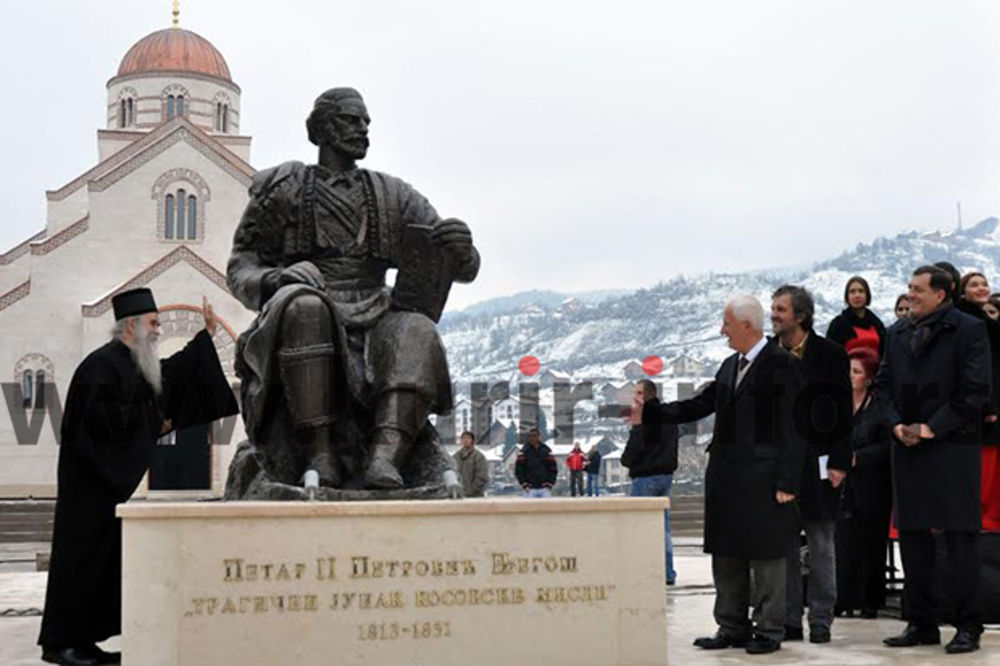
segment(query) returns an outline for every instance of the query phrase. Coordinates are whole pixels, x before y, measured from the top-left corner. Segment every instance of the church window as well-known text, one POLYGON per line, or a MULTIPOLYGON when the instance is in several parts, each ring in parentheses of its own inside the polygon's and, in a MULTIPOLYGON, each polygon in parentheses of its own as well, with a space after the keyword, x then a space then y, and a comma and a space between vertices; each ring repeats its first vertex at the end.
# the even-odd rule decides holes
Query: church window
POLYGON ((118 124, 119 128, 122 128, 126 126, 126 102, 123 98, 120 103, 119 121, 118 124))
POLYGON ((133 126, 135 122, 134 115, 134 103, 132 98, 129 98, 125 101, 127 102, 126 107, 127 111, 126 116, 126 126, 133 126))
POLYGON ((184 105, 184 97, 185 96, 181 95, 176 97, 176 115, 183 116, 185 112, 184 105))
POLYGON ((167 119, 173 118, 175 114, 175 98, 172 94, 167 97, 167 119))
POLYGON ((26 409, 31 407, 32 403, 33 387, 33 372, 30 370, 25 370, 22 377, 22 392, 23 402, 22 406, 26 409))
POLYGON ((222 105, 222 120, 221 129, 224 133, 228 132, 228 121, 229 109, 228 105, 222 105))
POLYGON ((221 131, 222 123, 221 116, 222 118, 222 106, 220 103, 216 103, 215 116, 215 128, 217 131, 221 131))
POLYGON ((34 405, 37 408, 44 409, 45 405, 45 378, 46 376, 44 370, 38 370, 36 373, 36 385, 34 405))
POLYGON ((197 235, 197 197, 191 194, 188 198, 188 239, 195 239, 197 235))
POLYGON ((186 221, 186 193, 184 189, 180 189, 177 191, 176 220, 176 239, 185 239, 186 221))
POLYGON ((174 225, 175 203, 175 198, 173 194, 167 194, 165 198, 165 206, 164 235, 166 239, 174 239, 174 225))

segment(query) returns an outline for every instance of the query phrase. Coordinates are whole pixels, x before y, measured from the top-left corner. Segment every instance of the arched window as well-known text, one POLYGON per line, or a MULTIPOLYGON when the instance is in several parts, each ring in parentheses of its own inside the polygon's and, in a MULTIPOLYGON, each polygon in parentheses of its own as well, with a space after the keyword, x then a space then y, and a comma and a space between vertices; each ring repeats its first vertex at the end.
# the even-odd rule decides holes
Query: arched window
POLYGON ((180 116, 184 115, 185 110, 184 107, 184 99, 183 95, 181 95, 176 97, 176 115, 180 116))
POLYGON ((188 229, 187 238, 194 240, 197 236, 197 197, 191 194, 188 198, 188 229))
POLYGON ((174 239, 175 198, 173 194, 167 194, 165 198, 165 204, 164 237, 167 239, 174 239))
POLYGON ((34 407, 40 409, 44 409, 45 405, 45 379, 46 375, 44 370, 38 370, 35 375, 36 379, 36 385, 34 407))
POLYGON ((126 121, 126 126, 133 126, 135 122, 134 115, 134 103, 132 98, 128 98, 126 108, 127 108, 126 121))
POLYGON ((228 105, 223 104, 222 107, 222 124, 221 128, 224 133, 228 132, 228 121, 229 109, 228 105))
POLYGON ((126 126, 126 100, 122 99, 120 103, 120 107, 118 127, 122 128, 126 126))
POLYGON ((169 95, 167 98, 167 119, 173 118, 175 114, 175 99, 173 95, 169 95))
POLYGON ((221 103, 217 103, 215 111, 215 129, 220 132, 222 128, 222 107, 221 103))
POLYGON ((186 227, 185 223, 186 203, 186 193, 184 189, 180 189, 177 191, 176 220, 176 239, 184 239, 186 227))
POLYGON ((32 404, 33 386, 33 372, 30 370, 25 370, 22 377, 22 388, 23 406, 25 409, 30 408, 32 404))

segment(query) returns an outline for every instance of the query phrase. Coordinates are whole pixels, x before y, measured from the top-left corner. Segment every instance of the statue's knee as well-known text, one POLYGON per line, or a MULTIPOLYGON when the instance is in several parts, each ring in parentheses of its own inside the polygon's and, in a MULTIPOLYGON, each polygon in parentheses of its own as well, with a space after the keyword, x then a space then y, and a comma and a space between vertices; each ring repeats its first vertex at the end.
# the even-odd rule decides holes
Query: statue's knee
POLYGON ((295 298, 286 308, 282 317, 282 335, 285 342, 305 343, 328 342, 332 336, 332 320, 328 307, 319 296, 312 294, 304 294, 295 298))

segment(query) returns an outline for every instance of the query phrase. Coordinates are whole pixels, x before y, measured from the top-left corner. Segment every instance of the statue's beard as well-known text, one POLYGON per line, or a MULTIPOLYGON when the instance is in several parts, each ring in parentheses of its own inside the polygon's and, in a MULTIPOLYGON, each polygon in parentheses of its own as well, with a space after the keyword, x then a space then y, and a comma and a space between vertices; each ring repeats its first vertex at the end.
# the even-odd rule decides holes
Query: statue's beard
POLYGON ((365 134, 360 136, 338 137, 334 138, 331 142, 332 148, 336 151, 346 155, 352 159, 357 160, 365 159, 369 145, 369 139, 365 134))
POLYGON ((158 350, 158 340, 149 330, 140 325, 136 330, 136 335, 131 351, 132 358, 138 368, 140 373, 153 389, 155 394, 159 395, 162 391, 162 385, 161 368, 158 350))

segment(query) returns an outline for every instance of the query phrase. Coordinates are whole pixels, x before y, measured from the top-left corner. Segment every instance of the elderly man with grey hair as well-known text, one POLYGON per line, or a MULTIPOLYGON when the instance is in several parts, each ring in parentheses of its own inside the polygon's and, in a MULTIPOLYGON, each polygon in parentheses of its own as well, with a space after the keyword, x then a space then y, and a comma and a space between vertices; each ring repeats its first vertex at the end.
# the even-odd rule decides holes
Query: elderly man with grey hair
POLYGON ((793 426, 793 404, 803 385, 799 361, 764 337, 764 310, 756 297, 738 294, 726 303, 721 331, 735 352, 723 362, 714 380, 692 399, 662 404, 635 404, 632 409, 643 410, 642 422, 685 423, 716 414, 705 483, 704 550, 711 554, 716 596, 714 615, 719 629, 714 636, 699 638, 693 644, 706 650, 743 647, 751 654, 766 654, 779 649, 784 633, 786 583, 785 554, 795 535, 797 524, 793 499, 798 495, 805 444, 793 426), (754 607, 752 620, 748 615, 751 601, 754 607))

